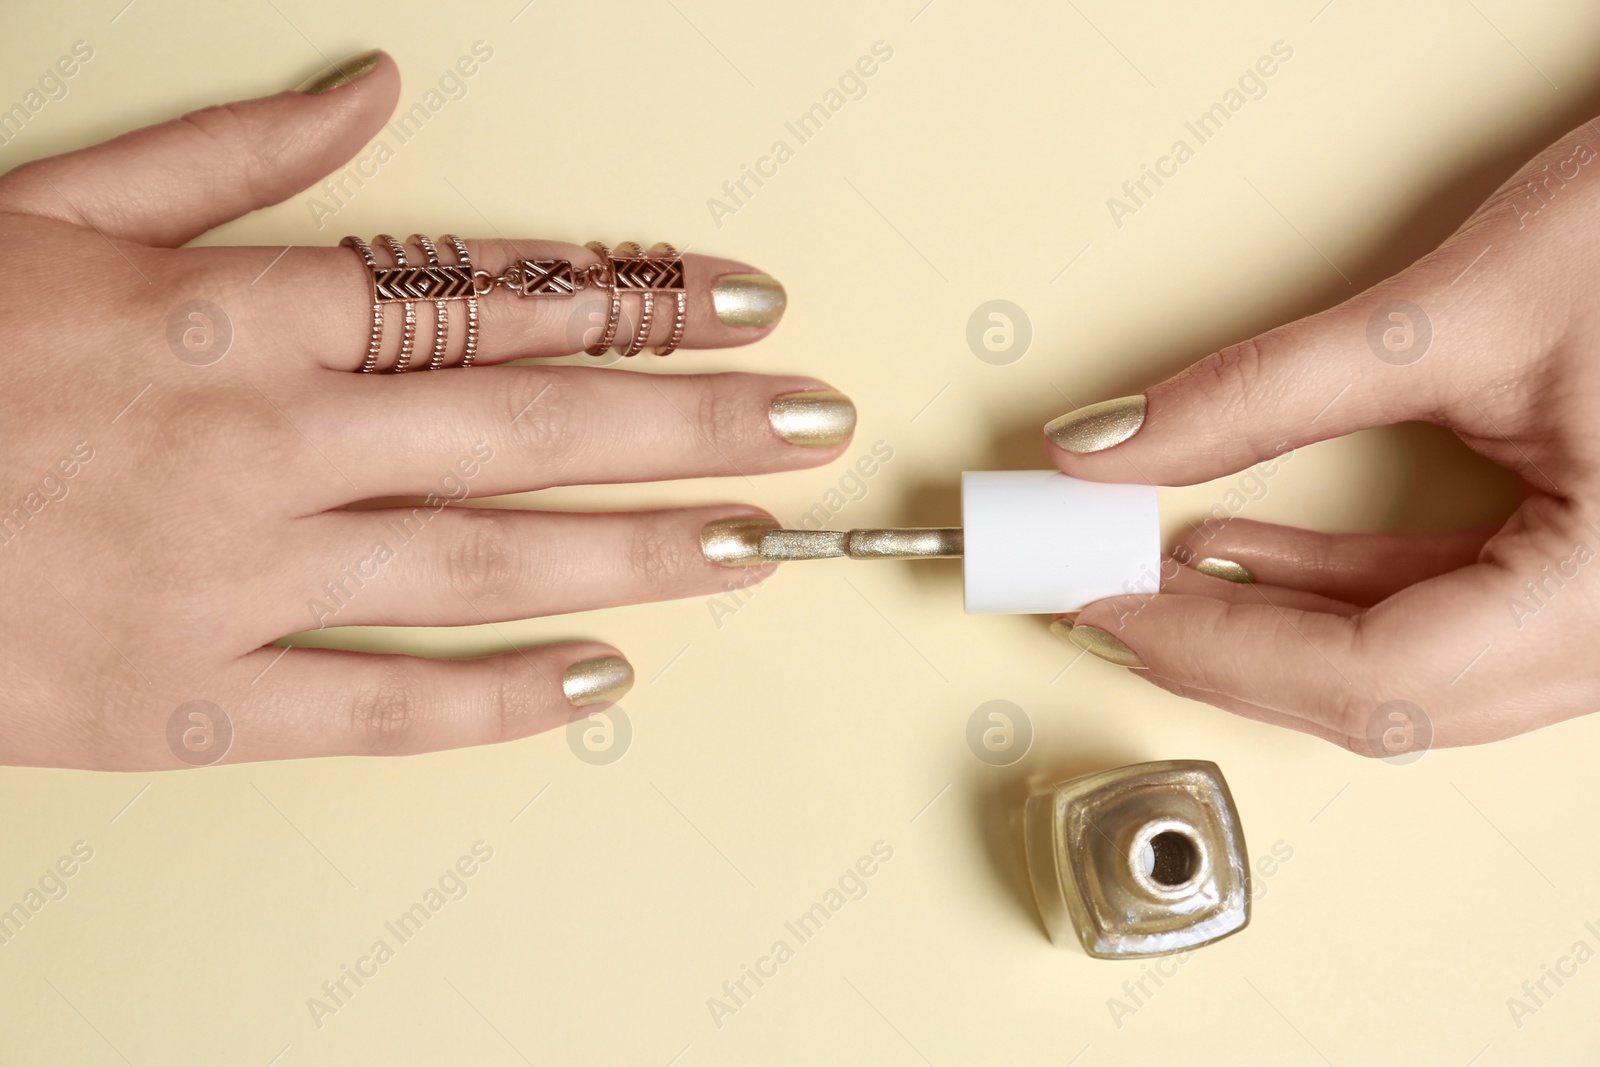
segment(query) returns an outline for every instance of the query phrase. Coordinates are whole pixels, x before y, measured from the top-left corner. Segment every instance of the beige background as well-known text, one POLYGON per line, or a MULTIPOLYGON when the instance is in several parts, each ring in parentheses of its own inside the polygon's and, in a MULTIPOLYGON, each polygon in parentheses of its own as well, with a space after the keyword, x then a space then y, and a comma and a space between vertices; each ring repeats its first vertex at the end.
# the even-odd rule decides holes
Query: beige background
MULTIPOLYGON (((95 850, 69 887, 0 952, 0 1062, 77 1064, 628 1063, 1113 1064, 1173 1057, 1195 1063, 1547 1063, 1593 1061, 1600 1032, 1600 963, 1588 964, 1519 1028, 1506 1002, 1581 938, 1600 948, 1600 858, 1586 834, 1600 718, 1479 750, 1438 752, 1398 768, 1172 697, 1111 666, 1078 660, 1033 617, 964 617, 957 566, 837 564, 790 569, 722 614, 698 600, 448 632, 322 635, 348 645, 470 655, 573 635, 613 640, 638 666, 628 751, 605 767, 580 761, 560 732, 497 748, 390 761, 346 759, 131 776, 17 770, 0 772, 0 907, 10 906, 79 840, 95 850), (1254 855, 1293 849, 1262 887, 1249 929, 1193 957, 1119 1025, 1108 1002, 1142 966, 1095 961, 1045 942, 1026 894, 1011 817, 1029 780, 1169 756, 1215 759, 1230 779, 1254 855), (719 1029, 706 1004, 880 839, 894 855, 854 900, 719 1029), (477 840, 494 859, 320 1029, 306 1001, 356 959, 477 840), (1026 758, 1005 770, 978 761, 964 740, 968 716, 991 698, 1019 704, 1037 735, 1026 758)), ((1428 249, 1529 152, 1600 109, 1600 14, 1589 4, 1481 0, 1032 5, 913 0, 777 7, 678 0, 633 4, 344 4, 283 0, 219 4, 13 4, 0 40, 0 101, 10 104, 79 39, 96 57, 0 156, 6 167, 217 100, 275 92, 340 56, 383 45, 400 61, 409 106, 479 39, 495 53, 468 87, 320 231, 303 196, 216 233, 217 242, 321 243, 386 229, 673 241, 758 262, 787 283, 792 311, 775 338, 733 356, 675 356, 670 371, 736 365, 815 374, 853 395, 863 415, 851 458, 887 441, 895 456, 835 518, 838 525, 956 522, 960 470, 1040 465, 1038 425, 1071 405, 1140 389, 1219 345, 1343 299, 1428 249), (1295 53, 1248 107, 1119 229, 1104 203, 1280 39, 1295 53), (778 137, 880 39, 894 58, 720 230, 705 203, 778 137), (989 299, 1012 300, 1031 318, 1032 347, 1009 367, 982 363, 966 344, 967 318, 989 299)), ((1330 529, 1445 528, 1502 513, 1511 490, 1447 436, 1404 427, 1300 451, 1244 514, 1330 529)), ((603 506, 744 499, 795 519, 841 483, 846 464, 736 482, 551 492, 523 503, 603 506)), ((1219 501, 1237 478, 1166 494, 1170 530, 1219 501)))

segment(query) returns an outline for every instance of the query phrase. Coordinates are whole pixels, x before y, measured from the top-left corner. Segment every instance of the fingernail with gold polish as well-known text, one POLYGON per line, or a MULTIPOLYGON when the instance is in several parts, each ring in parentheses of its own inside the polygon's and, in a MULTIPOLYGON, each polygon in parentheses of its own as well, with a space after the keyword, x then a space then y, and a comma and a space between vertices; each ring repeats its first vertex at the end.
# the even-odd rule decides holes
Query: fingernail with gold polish
POLYGON ((1105 401, 1079 408, 1047 423, 1043 431, 1059 447, 1074 453, 1091 453, 1108 449, 1129 439, 1142 427, 1146 412, 1146 399, 1142 394, 1105 401))
POLYGON ((1067 640, 1088 652, 1109 662, 1132 669, 1147 669, 1134 651, 1110 633, 1096 627, 1084 625, 1073 625, 1066 636, 1067 640))
POLYGON ((702 552, 708 561, 729 567, 744 567, 760 565, 769 562, 761 555, 761 541, 764 534, 782 528, 777 520, 763 516, 748 516, 714 521, 704 526, 701 536, 702 552))
POLYGON ((1243 565, 1231 560, 1213 557, 1205 557, 1192 564, 1193 569, 1203 574, 1242 584, 1253 584, 1255 579, 1252 573, 1243 565))
POLYGON ((1053 620, 1049 626, 1049 632, 1063 641, 1070 642, 1070 633, 1076 621, 1077 612, 1066 614, 1053 620))
POLYGON ((724 324, 739 327, 769 327, 779 322, 786 308, 786 293, 781 283, 773 277, 763 274, 726 274, 716 279, 711 291, 714 309, 718 319, 724 324))
POLYGON ((384 53, 380 50, 373 50, 349 58, 314 75, 296 87, 296 91, 310 95, 321 94, 353 82, 368 73, 377 66, 384 53))
POLYGON ((630 690, 634 681, 634 671, 628 661, 618 656, 603 656, 577 661, 566 669, 563 679, 563 692, 570 705, 577 707, 616 701, 630 690))
POLYGON ((832 448, 849 441, 856 423, 856 409, 851 400, 842 393, 830 389, 783 394, 774 398, 769 408, 769 421, 774 431, 787 442, 809 448, 832 448))

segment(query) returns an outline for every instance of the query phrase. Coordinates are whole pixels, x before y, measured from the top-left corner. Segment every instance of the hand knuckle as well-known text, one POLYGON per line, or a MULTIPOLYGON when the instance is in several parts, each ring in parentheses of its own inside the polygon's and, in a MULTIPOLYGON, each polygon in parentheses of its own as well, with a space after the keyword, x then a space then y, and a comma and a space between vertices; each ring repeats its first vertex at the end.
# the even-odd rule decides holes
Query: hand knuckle
POLYGON ((173 125, 195 131, 199 136, 217 143, 217 147, 230 149, 249 139, 244 135, 247 124, 244 113, 236 103, 222 103, 187 113, 173 120, 173 125))
POLYGON ((704 436, 704 442, 724 465, 736 469, 735 457, 750 452, 759 442, 759 430, 752 419, 748 395, 726 376, 714 375, 708 378, 700 399, 698 424, 704 436))
POLYGON ((144 465, 145 476, 156 478, 169 476, 181 486, 190 483, 194 468, 222 469, 232 473, 242 468, 264 468, 290 461, 295 455, 312 452, 309 442, 294 432, 286 417, 255 391, 207 388, 177 390, 154 401, 158 415, 149 421, 154 428, 148 451, 155 462, 144 465))
POLYGON ((442 562, 444 577, 450 586, 474 602, 504 597, 516 586, 522 571, 522 554, 517 537, 505 518, 493 515, 462 515, 444 548, 442 562))
POLYGON ((489 692, 489 718, 493 733, 492 741, 501 742, 523 737, 542 728, 541 721, 542 703, 528 674, 517 665, 507 662, 500 665, 499 674, 489 692))
POLYGON ((1377 755, 1367 739, 1367 721, 1374 706, 1358 698, 1349 684, 1336 684, 1317 687, 1308 697, 1313 703, 1312 712, 1318 720, 1327 723, 1337 744, 1357 755, 1371 758, 1377 755))
POLYGON ((410 683, 398 668, 384 667, 378 677, 363 684, 355 693, 350 703, 350 726, 352 735, 361 749, 379 754, 409 751, 420 726, 426 719, 426 699, 418 687, 410 683))
POLYGON ((501 375, 507 380, 499 386, 498 413, 509 424, 513 446, 520 454, 537 457, 546 467, 557 466, 570 457, 581 439, 583 409, 568 394, 568 387, 560 377, 536 368, 513 368, 501 375))
POLYGON ((691 544, 676 527, 663 518, 639 521, 634 530, 629 549, 629 565, 634 577, 652 586, 672 580, 676 576, 686 572, 696 557, 702 558, 697 546, 691 544))
POLYGON ((1243 417, 1248 415, 1254 391, 1263 377, 1262 370, 1268 358, 1268 340, 1259 336, 1228 346, 1202 362, 1201 367, 1210 377, 1217 398, 1221 406, 1218 410, 1218 418, 1243 417))
POLYGON ((1308 712, 1330 727, 1337 743, 1356 754, 1369 757, 1378 756, 1368 735, 1372 714, 1382 702, 1385 686, 1369 651, 1363 651, 1360 616, 1356 616, 1341 647, 1327 647, 1322 651, 1338 675, 1331 683, 1307 687, 1308 712))
POLYGON ((271 173, 276 161, 264 156, 263 140, 241 103, 224 103, 189 113, 173 120, 173 125, 192 130, 218 154, 231 161, 244 157, 237 171, 255 186, 258 174, 271 173))

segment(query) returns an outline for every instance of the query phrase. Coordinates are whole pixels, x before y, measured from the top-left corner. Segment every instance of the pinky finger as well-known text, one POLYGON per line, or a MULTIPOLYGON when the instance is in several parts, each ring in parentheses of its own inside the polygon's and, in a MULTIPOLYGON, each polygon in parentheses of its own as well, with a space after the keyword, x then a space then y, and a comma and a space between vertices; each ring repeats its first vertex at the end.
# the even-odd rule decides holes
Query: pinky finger
POLYGON ((239 660, 242 696, 231 719, 233 738, 224 760, 234 762, 345 755, 399 755, 508 741, 558 727, 621 698, 633 685, 633 668, 613 647, 593 642, 577 642, 519 650, 475 660, 435 660, 416 657, 301 648, 259 650, 239 660))

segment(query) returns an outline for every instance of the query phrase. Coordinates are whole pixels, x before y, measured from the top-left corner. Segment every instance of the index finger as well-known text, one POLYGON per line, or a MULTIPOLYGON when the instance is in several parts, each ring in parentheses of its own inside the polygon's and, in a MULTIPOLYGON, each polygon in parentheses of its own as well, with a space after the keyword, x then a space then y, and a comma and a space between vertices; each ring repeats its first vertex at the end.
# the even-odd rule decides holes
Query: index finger
POLYGON ((448 234, 430 241, 431 249, 413 237, 395 236, 406 261, 401 265, 387 241, 367 241, 378 271, 405 270, 405 274, 385 274, 385 292, 376 294, 372 274, 359 251, 350 247, 202 248, 179 251, 190 271, 217 272, 240 296, 224 305, 234 319, 254 320, 255 335, 276 337, 303 365, 343 371, 395 369, 409 333, 408 370, 461 366, 471 334, 475 334, 473 364, 492 364, 519 358, 569 355, 597 345, 610 325, 614 351, 637 347, 642 354, 664 346, 705 349, 741 346, 763 338, 777 325, 786 307, 786 292, 776 279, 745 262, 657 248, 630 255, 631 248, 607 248, 608 256, 582 245, 540 240, 464 240, 466 265, 448 234), (536 291, 524 296, 500 282, 472 297, 461 286, 467 272, 479 272, 480 290, 508 271, 536 291), (379 295, 380 341, 375 358, 368 360, 373 331, 375 294, 379 295), (616 298, 602 282, 613 261, 620 267, 616 298), (443 349, 435 348, 441 303, 445 321, 443 349))

